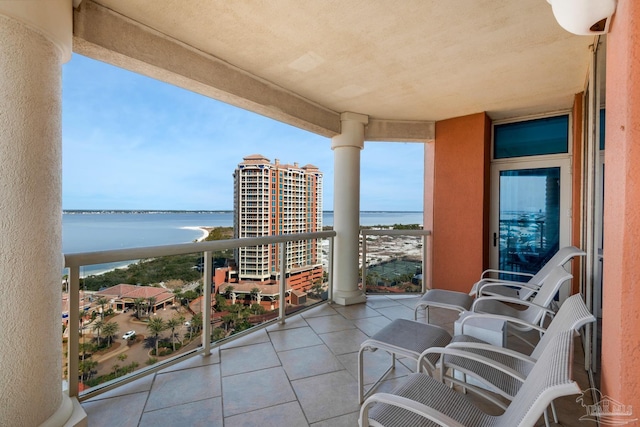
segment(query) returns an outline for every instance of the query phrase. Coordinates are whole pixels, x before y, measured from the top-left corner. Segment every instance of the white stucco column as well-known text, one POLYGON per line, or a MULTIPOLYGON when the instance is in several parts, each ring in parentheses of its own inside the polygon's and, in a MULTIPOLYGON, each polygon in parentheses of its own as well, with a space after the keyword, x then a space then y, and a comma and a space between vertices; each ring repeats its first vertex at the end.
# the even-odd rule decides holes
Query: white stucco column
POLYGON ((79 407, 62 391, 61 264, 61 151, 62 143, 61 120, 61 64, 70 58, 72 35, 72 0, 0 1, 0 303, 0 329, 2 333, 0 357, 0 388, 3 400, 0 404, 0 426, 63 426, 77 419, 73 411, 79 407))
POLYGON ((358 288, 359 270, 359 231, 360 165, 360 152, 364 147, 364 132, 365 126, 368 122, 368 116, 348 112, 341 115, 341 134, 332 138, 332 150, 334 150, 334 230, 337 234, 335 239, 334 258, 333 298, 336 303, 342 305, 349 305, 364 302, 366 297, 363 291, 358 288))

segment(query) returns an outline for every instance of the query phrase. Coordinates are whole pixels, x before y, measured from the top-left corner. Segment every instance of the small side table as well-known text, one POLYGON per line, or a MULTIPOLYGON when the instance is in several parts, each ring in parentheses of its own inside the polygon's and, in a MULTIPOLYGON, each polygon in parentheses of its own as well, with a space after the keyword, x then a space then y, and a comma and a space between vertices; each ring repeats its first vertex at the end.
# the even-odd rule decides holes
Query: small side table
POLYGON ((507 331, 506 322, 500 319, 484 318, 473 318, 466 321, 462 324, 462 320, 476 313, 465 311, 460 316, 454 325, 454 335, 468 335, 482 340, 490 344, 497 346, 504 347, 506 343, 507 331))
MULTIPOLYGON (((475 313, 468 311, 464 311, 460 316, 454 325, 454 335, 467 335, 484 341, 489 344, 505 348, 507 336, 507 326, 504 320, 488 318, 473 318, 465 321, 463 326, 462 320, 475 313)), ((483 384, 470 377, 466 377, 462 372, 455 371, 453 376, 457 379, 478 387, 486 388, 483 384)))

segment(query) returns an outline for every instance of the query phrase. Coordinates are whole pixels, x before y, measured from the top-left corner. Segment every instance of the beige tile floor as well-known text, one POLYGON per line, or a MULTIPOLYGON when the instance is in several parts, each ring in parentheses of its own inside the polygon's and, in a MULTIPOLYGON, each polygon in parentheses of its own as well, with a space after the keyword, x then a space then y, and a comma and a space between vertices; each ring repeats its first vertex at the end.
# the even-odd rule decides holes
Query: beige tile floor
MULTIPOLYGON (((331 305, 324 305, 293 317, 284 325, 273 325, 215 349, 208 357, 197 356, 83 402, 90 427, 111 426, 292 426, 337 427, 358 425, 357 354, 361 342, 395 318, 412 319, 417 297, 399 296, 369 296, 366 304, 346 307, 331 305)), ((585 412, 572 396, 557 403, 561 425, 585 425, 578 420, 585 412)), ((365 354, 365 382, 370 383, 387 368, 388 356, 381 351, 365 354)), ((415 367, 412 359, 400 359, 396 369, 377 391, 390 391, 415 367)), ((451 330, 456 316, 452 311, 431 309, 431 321, 451 330)), ((574 374, 582 389, 588 388, 581 349, 577 346, 574 374)))

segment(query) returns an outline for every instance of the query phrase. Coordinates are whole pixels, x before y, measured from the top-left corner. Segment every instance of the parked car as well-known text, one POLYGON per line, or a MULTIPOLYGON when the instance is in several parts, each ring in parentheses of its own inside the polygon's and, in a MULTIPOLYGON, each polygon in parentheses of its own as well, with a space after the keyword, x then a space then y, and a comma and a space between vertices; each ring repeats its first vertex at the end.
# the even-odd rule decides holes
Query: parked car
POLYGON ((136 332, 132 330, 128 331, 121 337, 125 340, 128 340, 134 338, 136 334, 136 332))

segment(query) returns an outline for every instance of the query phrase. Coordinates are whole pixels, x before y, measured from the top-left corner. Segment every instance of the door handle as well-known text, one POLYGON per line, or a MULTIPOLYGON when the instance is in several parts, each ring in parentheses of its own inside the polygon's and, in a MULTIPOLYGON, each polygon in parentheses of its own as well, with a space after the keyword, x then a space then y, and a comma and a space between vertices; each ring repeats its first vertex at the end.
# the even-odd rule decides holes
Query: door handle
POLYGON ((494 232, 493 235, 493 246, 496 247, 497 245, 497 233, 494 232))

